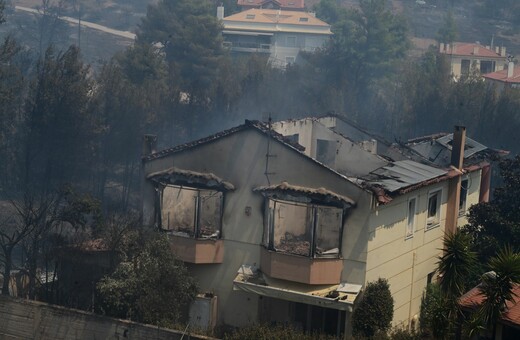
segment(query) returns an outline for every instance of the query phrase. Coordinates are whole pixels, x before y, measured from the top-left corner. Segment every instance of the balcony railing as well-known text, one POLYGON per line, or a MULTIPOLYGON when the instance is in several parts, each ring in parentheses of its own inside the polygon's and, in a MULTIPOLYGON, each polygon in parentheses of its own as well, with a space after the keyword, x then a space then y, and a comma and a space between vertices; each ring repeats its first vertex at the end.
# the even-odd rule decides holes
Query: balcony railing
POLYGON ((223 46, 232 50, 232 51, 243 52, 271 53, 270 52, 271 48, 271 44, 265 44, 250 42, 235 42, 225 41, 224 43, 223 41, 223 46))

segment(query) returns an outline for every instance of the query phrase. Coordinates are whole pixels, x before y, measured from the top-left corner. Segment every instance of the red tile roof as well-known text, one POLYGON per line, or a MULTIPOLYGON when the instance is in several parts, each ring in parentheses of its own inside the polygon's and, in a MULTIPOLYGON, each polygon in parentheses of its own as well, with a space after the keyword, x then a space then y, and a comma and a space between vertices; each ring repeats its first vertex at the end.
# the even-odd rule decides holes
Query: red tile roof
MULTIPOLYGON (((514 301, 506 303, 506 311, 502 314, 501 319, 502 322, 509 323, 520 327, 520 284, 515 284, 513 289, 513 293, 514 301)), ((459 304, 464 308, 472 310, 476 308, 484 301, 484 296, 480 293, 479 285, 469 291, 459 299, 459 304)))
POLYGON ((502 56, 494 51, 489 49, 482 45, 477 43, 463 43, 460 42, 452 44, 454 45, 452 46, 447 45, 446 51, 441 52, 449 55, 472 56, 488 58, 505 58, 505 56, 502 56))
POLYGON ((495 72, 483 75, 483 77, 488 79, 502 82, 507 83, 520 83, 520 66, 516 66, 513 70, 513 76, 509 78, 507 77, 508 71, 507 69, 502 70, 495 72))
POLYGON ((250 6, 259 7, 269 2, 274 2, 278 4, 281 8, 285 8, 292 9, 299 8, 303 9, 305 7, 304 0, 238 0, 237 4, 240 6, 250 6))

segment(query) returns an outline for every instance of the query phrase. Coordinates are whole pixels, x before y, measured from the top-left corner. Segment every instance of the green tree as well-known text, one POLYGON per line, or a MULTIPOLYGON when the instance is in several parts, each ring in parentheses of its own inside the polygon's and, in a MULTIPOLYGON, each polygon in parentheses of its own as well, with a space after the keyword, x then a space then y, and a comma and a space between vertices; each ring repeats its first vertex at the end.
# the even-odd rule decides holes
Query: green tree
POLYGON ((93 117, 89 109, 93 84, 88 74, 90 69, 80 60, 79 51, 76 47, 71 47, 63 53, 56 53, 51 46, 38 63, 35 78, 25 106, 27 130, 25 148, 25 166, 24 181, 27 187, 38 188, 45 192, 50 192, 60 187, 65 183, 81 183, 81 179, 88 178, 90 170, 89 161, 92 161, 94 125, 93 117))
POLYGON ((171 1, 161 0, 155 5, 150 5, 146 15, 139 27, 137 34, 137 42, 147 44, 161 43, 163 47, 169 66, 172 81, 178 84, 180 91, 187 93, 190 102, 199 103, 204 103, 212 87, 219 59, 222 54, 221 26, 216 17, 210 2, 203 0, 179 0, 171 1))
POLYGON ((494 190, 493 199, 489 202, 480 203, 471 207, 469 213, 469 224, 463 228, 464 232, 470 235, 472 248, 477 252, 480 263, 487 263, 489 259, 495 255, 496 249, 499 249, 507 245, 511 245, 513 252, 520 252, 520 206, 514 201, 520 193, 520 156, 516 156, 515 158, 502 160, 499 165, 500 169, 501 185, 494 190))
POLYGON ((5 0, 0 0, 0 24, 1 24, 5 22, 4 12, 5 8, 5 0))
POLYGON ((513 292, 513 286, 520 283, 520 254, 514 251, 509 247, 505 247, 499 251, 497 255, 493 257, 489 260, 488 266, 491 271, 482 276, 482 282, 479 286, 479 290, 484 297, 484 300, 478 312, 478 314, 486 327, 493 330, 493 339, 496 331, 496 324, 501 315, 506 309, 506 302, 515 302, 515 296, 513 292))
POLYGON ((449 308, 449 304, 444 294, 437 283, 432 283, 427 286, 425 291, 421 300, 420 317, 419 319, 421 332, 426 335, 431 334, 436 339, 444 339, 448 337, 449 331, 450 320, 446 312, 449 308))
POLYGON ((456 232, 446 235, 443 241, 443 254, 439 259, 438 263, 439 277, 439 285, 442 292, 456 304, 456 299, 466 292, 469 287, 468 282, 475 273, 476 253, 471 250, 471 240, 469 236, 458 230, 456 232))
POLYGON ((365 291, 359 303, 356 307, 352 315, 352 319, 353 335, 370 338, 379 332, 385 333, 390 329, 393 316, 394 301, 391 294, 389 285, 386 279, 379 278, 378 280, 367 284, 365 291))
POLYGON ((455 20, 452 11, 448 11, 445 16, 444 21, 441 27, 437 32, 436 38, 438 42, 448 44, 452 44, 456 40, 457 36, 457 30, 455 20))
POLYGON ((402 17, 392 14, 387 8, 387 0, 360 0, 360 10, 346 10, 333 1, 329 0, 324 0, 317 5, 316 10, 318 17, 332 24, 332 30, 334 34, 329 45, 319 53, 315 63, 327 76, 327 82, 340 89, 345 99, 345 106, 342 110, 350 112, 356 111, 362 107, 361 103, 368 103, 372 98, 369 93, 376 93, 371 91, 377 81, 389 75, 391 68, 397 60, 405 56, 409 46, 406 23, 402 17))
POLYGON ((143 234, 135 233, 133 242, 129 242, 129 247, 126 252, 126 259, 120 263, 114 272, 100 281, 97 286, 101 302, 101 310, 108 315, 156 325, 166 327, 171 327, 181 320, 188 305, 194 297, 197 291, 197 287, 193 279, 189 275, 183 263, 175 258, 170 249, 169 241, 165 236, 153 233, 142 243, 143 234))

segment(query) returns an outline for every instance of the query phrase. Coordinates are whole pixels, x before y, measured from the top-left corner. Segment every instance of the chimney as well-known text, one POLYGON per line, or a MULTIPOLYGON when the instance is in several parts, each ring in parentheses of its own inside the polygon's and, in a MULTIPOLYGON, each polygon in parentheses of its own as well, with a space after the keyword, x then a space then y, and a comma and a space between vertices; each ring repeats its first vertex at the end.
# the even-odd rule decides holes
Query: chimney
POLYGON ((222 20, 223 20, 224 16, 224 5, 223 7, 222 5, 217 7, 217 19, 222 20))
POLYGON ((157 142, 157 136, 155 135, 146 134, 143 138, 142 152, 142 156, 144 157, 156 152, 157 142))
POLYGON ((504 46, 500 47, 500 55, 504 57, 506 56, 506 47, 502 47, 504 46))
POLYGON ((451 165, 457 169, 461 171, 463 164, 464 153, 466 134, 466 128, 463 126, 455 126, 455 129, 453 135, 452 147, 451 160, 451 165))
POLYGON ((479 52, 479 47, 478 45, 474 45, 473 50, 473 55, 477 55, 479 52))
POLYGON ((445 51, 445 44, 441 42, 439 45, 439 52, 442 53, 445 51))
POLYGON ((452 142, 451 166, 456 169, 452 169, 448 172, 451 173, 448 185, 448 192, 447 207, 445 225, 445 234, 453 234, 457 229, 458 224, 459 210, 462 176, 462 171, 463 165, 466 134, 466 128, 462 126, 455 126, 452 142))
POLYGON ((496 54, 500 54, 500 47, 499 46, 495 46, 495 50, 496 54))
POLYGON ((512 61, 509 61, 508 65, 507 74, 507 78, 512 78, 514 74, 514 61, 510 60, 512 61))

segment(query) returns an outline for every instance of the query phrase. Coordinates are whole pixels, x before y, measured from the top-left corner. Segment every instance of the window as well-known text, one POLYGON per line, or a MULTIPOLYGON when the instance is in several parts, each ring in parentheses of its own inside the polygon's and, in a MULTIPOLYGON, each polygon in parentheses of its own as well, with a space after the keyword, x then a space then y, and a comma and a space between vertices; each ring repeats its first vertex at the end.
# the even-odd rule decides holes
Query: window
POLYGON ((466 179, 461 181, 461 186, 459 202, 459 216, 461 216, 465 215, 466 208, 466 204, 468 192, 468 187, 469 183, 468 179, 466 179))
POLYGON ((297 134, 299 133, 295 134, 284 136, 284 139, 291 143, 299 143, 299 134, 297 134))
POLYGON ((251 19, 249 20, 255 19, 255 14, 247 14, 246 17, 246 19, 251 19))
POLYGON ((317 139, 317 144, 316 159, 320 162, 326 165, 333 165, 335 161, 336 151, 336 146, 337 142, 335 140, 331 141, 327 140, 317 139))
POLYGON ((295 57, 286 57, 286 63, 289 64, 293 64, 295 61, 295 57))
POLYGON ((427 225, 426 229, 429 229, 439 225, 440 219, 440 211, 441 195, 441 191, 437 191, 429 194, 427 212, 427 225))
POLYGON ((495 62, 493 61, 487 61, 481 60, 480 63, 480 70, 481 74, 483 74, 490 73, 495 71, 495 62))
POLYGON ((163 189, 161 200, 161 224, 163 229, 184 236, 198 238, 219 238, 221 230, 221 217, 223 198, 223 193, 218 191, 168 185, 163 189))
POLYGON ((461 74, 464 75, 468 75, 470 71, 470 60, 464 59, 461 62, 461 74))
POLYGON ((339 257, 339 253, 343 218, 343 209, 321 205, 309 204, 272 199, 268 199, 267 226, 264 235, 264 241, 269 249, 284 253, 303 256, 316 257, 339 257))
POLYGON ((296 47, 296 36, 288 36, 286 39, 286 46, 289 47, 296 47))
POLYGON ((300 17, 299 20, 299 22, 308 22, 308 18, 306 17, 300 17))
POLYGON ((408 212, 407 221, 406 234, 406 238, 410 238, 413 237, 414 230, 415 226, 416 206, 416 198, 412 198, 408 200, 408 204, 407 211, 408 212))

